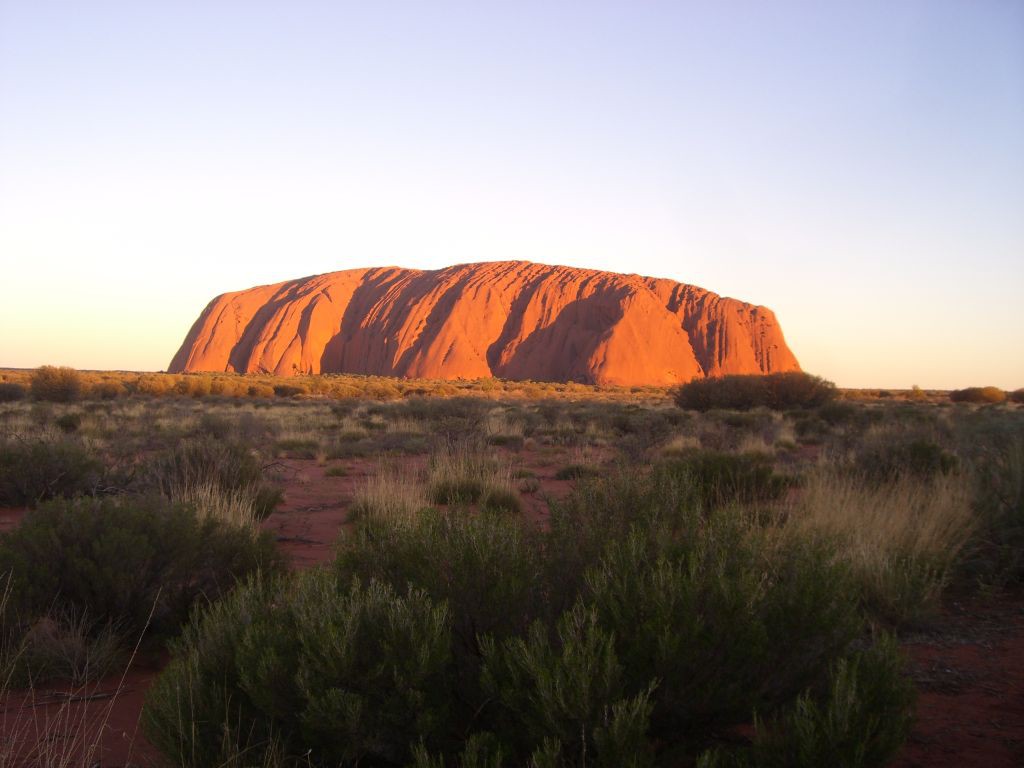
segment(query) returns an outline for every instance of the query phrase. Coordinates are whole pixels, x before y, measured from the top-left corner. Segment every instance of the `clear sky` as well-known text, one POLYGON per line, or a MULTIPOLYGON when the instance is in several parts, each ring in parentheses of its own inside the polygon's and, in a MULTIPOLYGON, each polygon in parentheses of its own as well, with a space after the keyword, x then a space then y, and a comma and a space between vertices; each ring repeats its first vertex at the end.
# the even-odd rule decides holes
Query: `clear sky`
POLYGON ((1019 0, 746 2, 523 2, 344 2, 0 0, 0 366, 72 365, 83 368, 163 369, 204 305, 217 293, 321 272, 384 264, 429 268, 460 262, 517 258, 668 277, 774 308, 802 366, 846 386, 1024 387, 1024 3, 1019 0))

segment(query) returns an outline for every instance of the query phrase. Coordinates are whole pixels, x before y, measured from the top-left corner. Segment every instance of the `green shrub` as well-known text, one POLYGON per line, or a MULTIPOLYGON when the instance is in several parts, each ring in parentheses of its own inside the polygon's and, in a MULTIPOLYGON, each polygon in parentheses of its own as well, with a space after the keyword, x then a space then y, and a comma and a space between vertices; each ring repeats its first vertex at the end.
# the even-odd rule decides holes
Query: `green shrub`
POLYGON ((999 586, 1008 583, 1024 583, 1024 420, 1005 418, 1012 414, 1004 414, 1002 419, 971 418, 964 426, 958 441, 966 454, 974 484, 974 503, 979 529, 963 563, 963 571, 970 581, 981 581, 999 586))
POLYGON ((834 400, 838 394, 835 384, 820 377, 801 372, 789 372, 768 375, 764 377, 768 394, 765 406, 774 410, 785 410, 797 408, 812 408, 821 406, 834 400))
POLYGON ((833 563, 830 550, 797 542, 781 551, 766 545, 740 516, 732 513, 701 514, 686 474, 656 470, 647 479, 624 473, 585 486, 551 513, 552 539, 548 544, 552 565, 549 594, 584 594, 597 611, 603 626, 617 638, 618 653, 636 693, 653 678, 660 681, 652 696, 651 737, 695 747, 715 728, 740 723, 755 707, 776 708, 814 680, 831 660, 841 655, 859 627, 855 594, 846 571, 833 563), (585 573, 582 586, 574 574, 585 573))
POLYGON ((500 744, 493 734, 485 733, 473 733, 466 738, 464 747, 459 755, 450 762, 446 761, 443 755, 431 755, 430 751, 422 744, 418 744, 413 752, 413 762, 409 768, 445 768, 449 766, 461 768, 505 768, 507 764, 504 752, 500 744))
POLYGON ((143 719, 148 737, 177 765, 211 766, 226 753, 248 751, 254 761, 272 743, 285 744, 293 757, 311 751, 314 765, 406 765, 414 748, 447 756, 460 749, 467 730, 486 708, 481 690, 482 635, 504 638, 524 632, 539 601, 537 552, 529 543, 528 531, 509 519, 484 514, 470 518, 428 511, 413 519, 367 517, 359 521, 352 541, 343 540, 334 574, 313 571, 288 582, 254 582, 212 607, 186 630, 172 661, 150 692, 143 719), (223 744, 225 731, 238 741, 227 750, 223 744), (385 580, 363 581, 365 573, 379 573, 385 580))
POLYGON ((988 404, 998 404, 1006 401, 1007 397, 1006 393, 1002 390, 996 387, 989 386, 987 387, 971 387, 963 389, 950 391, 949 397, 952 402, 965 403, 988 404))
POLYGON ((538 534, 525 526, 517 518, 483 513, 469 517, 458 512, 427 509, 413 515, 368 515, 358 521, 353 532, 340 538, 335 568, 342 581, 356 578, 366 582, 376 578, 402 590, 410 584, 426 590, 433 599, 446 602, 451 608, 456 639, 472 654, 477 654, 477 634, 488 634, 502 637, 523 632, 541 609, 541 553, 536 540, 538 534))
POLYGON ((81 376, 75 369, 66 367, 42 366, 34 371, 30 380, 30 387, 33 398, 40 401, 63 402, 74 402, 82 396, 84 386, 81 376))
POLYGON ((447 609, 412 588, 401 594, 381 582, 343 586, 327 572, 314 571, 289 582, 251 582, 189 626, 176 646, 176 657, 149 690, 142 721, 149 739, 179 766, 218 766, 225 753, 248 752, 250 765, 275 745, 282 744, 293 755, 310 754, 318 765, 402 765, 410 762, 413 746, 437 747, 448 729, 450 699, 450 618, 447 609), (226 732, 235 743, 224 745, 226 732))
POLYGON ((181 497, 190 488, 211 484, 225 491, 253 490, 255 498, 254 512, 257 519, 263 519, 271 513, 284 496, 281 489, 265 480, 262 468, 250 449, 240 443, 224 441, 209 437, 185 439, 175 448, 153 459, 143 473, 142 483, 145 487, 152 488, 173 499, 181 497))
POLYGON ((174 506, 159 497, 122 497, 101 499, 91 498, 52 501, 26 513, 19 526, 0 538, 0 573, 11 573, 11 608, 27 621, 47 614, 56 607, 72 616, 85 617, 98 628, 113 624, 130 637, 138 637, 152 612, 151 629, 158 633, 175 633, 197 599, 214 599, 231 588, 237 578, 260 568, 275 569, 280 563, 269 537, 227 527, 211 520, 200 521, 190 509, 174 506))
POLYGON ((484 715, 486 697, 480 689, 481 639, 484 635, 500 639, 523 634, 535 618, 546 616, 550 606, 545 604, 539 533, 512 516, 483 513, 469 516, 459 512, 426 509, 415 515, 368 515, 358 521, 352 535, 341 538, 335 569, 341 582, 380 580, 401 591, 411 585, 424 590, 434 601, 448 605, 452 624, 452 683, 460 693, 452 705, 454 720, 467 724, 484 715))
POLYGON ((909 733, 913 713, 914 689, 902 672, 902 658, 894 639, 885 636, 872 646, 834 664, 825 691, 816 697, 809 690, 777 718, 767 723, 758 720, 753 748, 731 754, 724 752, 706 754, 698 763, 698 768, 817 768, 822 765, 840 768, 873 768, 887 765, 909 733))
MULTIPOLYGON (((647 475, 632 468, 580 483, 568 500, 553 505, 549 529, 538 529, 508 515, 433 510, 364 514, 340 541, 334 568, 281 581, 251 583, 194 620, 150 694, 145 713, 146 732, 175 765, 208 765, 248 750, 254 764, 273 749, 294 763, 318 765, 608 766, 685 765, 759 714, 776 723, 808 692, 824 690, 832 670, 851 654, 863 624, 851 578, 827 545, 779 537, 736 510, 706 511, 689 473, 658 466, 647 475)), ((858 682, 853 703, 882 722, 895 713, 891 701, 858 682)))
POLYGON ((100 486, 103 473, 103 466, 80 442, 67 438, 55 441, 33 440, 11 440, 0 443, 0 506, 32 506, 46 499, 93 492, 100 486))
POLYGON ((15 402, 23 399, 26 395, 26 391, 25 387, 18 383, 14 382, 0 382, 0 403, 11 402, 15 402))
POLYGON ((769 734, 755 745, 756 762, 761 765, 814 767, 824 765, 853 768, 863 766, 883 766, 894 756, 909 732, 913 713, 914 689, 902 673, 902 659, 894 638, 884 638, 867 650, 859 652, 849 659, 840 659, 834 664, 824 700, 819 704, 808 694, 801 696, 779 724, 779 732, 769 734))
MULTIPOLYGON (((1024 403, 1024 387, 1013 391, 1008 394, 1008 397, 1012 402, 1020 404, 1024 403)), ((0 399, 2 399, 1 395, 0 399)))
POLYGON ((617 656, 614 636, 600 626, 595 612, 580 604, 559 619, 556 644, 551 641, 548 628, 541 622, 534 623, 526 637, 510 638, 500 645, 488 638, 484 644, 484 692, 499 705, 505 732, 518 736, 514 749, 535 764, 582 765, 591 764, 608 768, 651 765, 654 752, 646 736, 653 705, 650 698, 657 681, 651 680, 647 687, 631 695, 628 676, 617 656))
POLYGON ((825 548, 799 544, 771 554, 735 515, 717 514, 673 542, 663 535, 653 540, 637 529, 625 539, 610 544, 600 562, 587 571, 585 594, 605 629, 616 637, 619 656, 634 693, 657 679, 651 723, 651 736, 698 745, 710 729, 740 724, 755 710, 778 708, 820 677, 823 668, 842 654, 861 626, 846 572, 831 564, 831 552, 825 548))
POLYGON ((763 375, 730 375, 714 378, 696 379, 678 388, 674 396, 676 404, 681 408, 689 410, 706 411, 714 409, 727 409, 744 410, 759 406, 780 410, 817 407, 833 400, 837 393, 834 384, 816 376, 800 372, 788 372, 763 375))

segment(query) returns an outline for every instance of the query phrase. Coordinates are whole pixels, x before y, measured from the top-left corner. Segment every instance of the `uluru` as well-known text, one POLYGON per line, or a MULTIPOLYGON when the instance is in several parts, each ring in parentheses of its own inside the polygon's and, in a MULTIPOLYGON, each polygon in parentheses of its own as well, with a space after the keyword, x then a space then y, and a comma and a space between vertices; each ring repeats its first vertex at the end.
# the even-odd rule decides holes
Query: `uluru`
POLYGON ((513 380, 570 381, 602 385, 670 385, 702 377, 741 373, 767 373, 800 370, 772 310, 671 280, 519 261, 466 263, 432 271, 389 267, 350 269, 227 293, 214 298, 199 316, 167 369, 172 372, 224 371, 283 375, 346 373, 441 379, 500 377, 513 380))

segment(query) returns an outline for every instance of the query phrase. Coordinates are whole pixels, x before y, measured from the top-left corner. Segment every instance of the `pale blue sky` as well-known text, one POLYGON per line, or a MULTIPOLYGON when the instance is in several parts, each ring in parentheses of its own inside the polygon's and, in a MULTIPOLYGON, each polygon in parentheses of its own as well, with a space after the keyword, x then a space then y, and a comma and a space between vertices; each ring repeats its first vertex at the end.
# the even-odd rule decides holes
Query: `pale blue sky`
POLYGON ((847 386, 1024 386, 1024 2, 1009 0, 842 2, 275 2, 0 2, 0 256, 5 297, 0 304, 0 366, 67 364, 85 368, 163 369, 202 307, 217 293, 335 269, 383 264, 431 268, 467 261, 518 258, 669 277, 774 308, 803 367, 847 386))

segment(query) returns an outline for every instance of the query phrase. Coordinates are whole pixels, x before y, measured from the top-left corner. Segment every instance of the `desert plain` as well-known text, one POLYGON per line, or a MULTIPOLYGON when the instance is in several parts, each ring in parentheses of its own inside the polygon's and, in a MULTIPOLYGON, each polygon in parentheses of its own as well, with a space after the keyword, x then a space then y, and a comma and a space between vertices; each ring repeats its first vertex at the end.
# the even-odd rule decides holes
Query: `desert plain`
POLYGON ((1014 766, 1024 758, 1024 605, 1021 593, 1024 414, 1020 392, 840 390, 802 373, 704 380, 684 389, 482 380, 438 381, 350 375, 133 374, 45 369, 1 373, 0 560, 5 576, 1 765, 834 765, 1014 766), (777 382, 773 392, 744 388, 752 380, 777 382))

